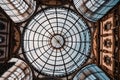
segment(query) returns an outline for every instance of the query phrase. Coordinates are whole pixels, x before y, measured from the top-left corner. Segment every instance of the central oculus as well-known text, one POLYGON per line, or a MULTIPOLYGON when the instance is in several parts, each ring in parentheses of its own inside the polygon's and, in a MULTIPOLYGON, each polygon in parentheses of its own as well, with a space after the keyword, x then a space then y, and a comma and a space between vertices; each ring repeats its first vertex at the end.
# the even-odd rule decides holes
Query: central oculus
POLYGON ((65 43, 65 41, 63 37, 64 36, 62 36, 58 34, 57 34, 52 37, 50 43, 51 41, 51 46, 54 48, 59 49, 63 47, 65 43))
POLYGON ((29 63, 33 69, 41 75, 47 75, 53 77, 61 77, 69 75, 82 66, 87 60, 90 56, 91 40, 90 29, 80 16, 71 9, 69 8, 63 8, 65 7, 60 8, 54 7, 55 8, 50 7, 52 8, 45 8, 45 9, 40 11, 27 23, 25 28, 24 28, 22 41, 23 43, 23 51, 25 58, 29 63))

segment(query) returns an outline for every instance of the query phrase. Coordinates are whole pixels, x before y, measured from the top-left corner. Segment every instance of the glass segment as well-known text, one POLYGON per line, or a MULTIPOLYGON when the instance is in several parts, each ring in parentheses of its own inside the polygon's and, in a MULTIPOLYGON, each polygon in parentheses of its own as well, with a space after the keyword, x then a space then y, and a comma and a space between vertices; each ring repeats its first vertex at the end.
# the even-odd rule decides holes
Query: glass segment
POLYGON ((0 6, 11 19, 16 23, 22 22, 28 19, 34 12, 36 8, 36 2, 33 0, 0 0, 0 6))
MULTIPOLYGON (((17 58, 12 58, 9 63, 10 64, 11 62, 11 65, 14 61, 15 62, 10 68, 6 66, 5 67, 9 69, 5 72, 3 72, 5 73, 1 75, 0 80, 33 80, 33 76, 31 68, 23 61, 17 58)), ((8 63, 7 62, 7 64, 8 64, 8 63)))
POLYGON ((78 12, 81 14, 87 19, 91 21, 95 22, 101 18, 112 8, 119 2, 120 2, 120 0, 73 0, 73 2, 78 12))
POLYGON ((87 25, 75 12, 70 9, 66 8, 47 8, 35 15, 33 19, 26 25, 23 36, 23 46, 24 54, 27 59, 29 62, 33 67, 35 69, 40 73, 52 76, 64 76, 68 75, 74 71, 79 67, 85 63, 88 58, 90 58, 91 39, 90 31, 88 26, 87 25))
POLYGON ((91 65, 86 66, 79 71, 75 76, 73 79, 74 80, 110 80, 110 78, 108 78, 106 74, 98 67, 94 64, 89 64, 91 65))

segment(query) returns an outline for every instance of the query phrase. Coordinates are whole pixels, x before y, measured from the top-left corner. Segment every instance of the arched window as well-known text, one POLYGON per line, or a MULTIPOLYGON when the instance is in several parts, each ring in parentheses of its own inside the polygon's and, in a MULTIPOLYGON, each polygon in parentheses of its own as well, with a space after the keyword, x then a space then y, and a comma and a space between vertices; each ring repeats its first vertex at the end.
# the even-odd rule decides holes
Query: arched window
POLYGON ((0 51, 0 58, 4 53, 4 52, 1 48, 0 51))
POLYGON ((74 80, 110 80, 109 76, 108 78, 107 76, 101 69, 94 64, 89 64, 91 65, 86 66, 79 71, 75 76, 73 79, 74 80))
POLYGON ((104 30, 107 31, 111 30, 112 24, 111 22, 106 22, 108 23, 104 24, 104 30))
POLYGON ((103 43, 106 48, 110 48, 112 45, 112 40, 108 38, 106 39, 105 39, 103 43))
POLYGON ((1 21, 0 24, 0 30, 4 30, 5 28, 5 23, 4 25, 1 21))
POLYGON ((3 36, 0 36, 0 43, 3 43, 5 39, 3 36))
POLYGON ((16 23, 24 21, 30 17, 34 12, 36 7, 36 3, 32 0, 0 0, 0 6, 12 20, 16 23))
POLYGON ((94 22, 98 20, 106 14, 110 9, 114 7, 114 5, 115 5, 120 1, 118 0, 73 0, 73 2, 75 6, 79 13, 83 15, 83 16, 89 20, 94 22))

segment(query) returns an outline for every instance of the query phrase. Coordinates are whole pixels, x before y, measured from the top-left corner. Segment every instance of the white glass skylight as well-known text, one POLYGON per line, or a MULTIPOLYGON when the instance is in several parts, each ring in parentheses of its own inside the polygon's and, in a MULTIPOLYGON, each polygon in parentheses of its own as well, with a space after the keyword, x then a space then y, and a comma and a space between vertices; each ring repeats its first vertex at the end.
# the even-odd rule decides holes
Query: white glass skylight
POLYGON ((49 8, 40 12, 35 16, 31 20, 27 25, 25 28, 24 32, 23 41, 23 48, 25 57, 27 58, 29 62, 33 67, 36 70, 40 73, 52 76, 64 76, 68 75, 74 71, 79 67, 84 64, 84 63, 90 56, 91 38, 89 27, 86 24, 77 14, 70 9, 64 8, 49 8))

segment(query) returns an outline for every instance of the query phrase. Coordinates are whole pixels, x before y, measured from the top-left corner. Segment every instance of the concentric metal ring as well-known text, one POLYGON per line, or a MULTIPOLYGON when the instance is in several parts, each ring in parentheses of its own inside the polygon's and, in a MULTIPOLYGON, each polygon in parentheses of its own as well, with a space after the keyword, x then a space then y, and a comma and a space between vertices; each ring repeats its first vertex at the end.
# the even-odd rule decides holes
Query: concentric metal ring
POLYGON ((88 59, 90 54, 89 53, 91 44, 90 33, 89 29, 85 22, 74 12, 70 9, 64 8, 48 8, 50 9, 46 9, 40 12, 29 22, 24 31, 23 42, 23 48, 25 56, 34 69, 41 73, 52 76, 64 76, 68 75, 74 71, 79 67, 88 59))

